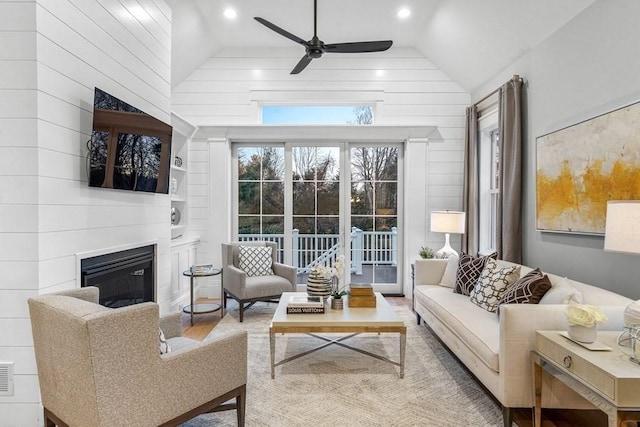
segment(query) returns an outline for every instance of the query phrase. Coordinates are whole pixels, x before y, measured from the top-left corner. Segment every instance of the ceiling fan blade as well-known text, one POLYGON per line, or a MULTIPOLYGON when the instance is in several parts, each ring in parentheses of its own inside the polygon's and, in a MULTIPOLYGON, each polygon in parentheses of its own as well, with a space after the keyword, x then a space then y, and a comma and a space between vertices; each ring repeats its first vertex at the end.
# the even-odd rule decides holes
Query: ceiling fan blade
POLYGON ((384 51, 390 48, 393 43, 390 39, 385 41, 379 41, 357 42, 346 43, 326 44, 324 46, 326 52, 339 53, 352 53, 375 52, 384 51))
POLYGON ((295 42, 306 46, 307 42, 299 37, 294 35, 274 24, 262 18, 258 17, 254 17, 254 19, 268 28, 289 39, 295 42))
POLYGON ((297 74, 299 73, 307 67, 312 60, 313 58, 310 57, 305 54, 290 73, 291 74, 297 74))

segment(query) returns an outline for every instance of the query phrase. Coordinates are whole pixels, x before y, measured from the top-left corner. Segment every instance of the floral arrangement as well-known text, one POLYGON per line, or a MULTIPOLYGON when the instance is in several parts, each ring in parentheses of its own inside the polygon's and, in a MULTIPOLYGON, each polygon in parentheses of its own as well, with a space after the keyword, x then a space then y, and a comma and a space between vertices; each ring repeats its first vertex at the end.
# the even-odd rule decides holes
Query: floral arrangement
POLYGON ((584 304, 570 304, 565 309, 565 314, 570 325, 578 325, 588 327, 592 327, 599 323, 605 322, 607 318, 600 308, 592 305, 584 304))
POLYGON ((330 290, 330 294, 333 298, 338 299, 347 294, 345 286, 341 286, 341 279, 344 273, 345 264, 343 254, 337 257, 333 267, 325 266, 315 267, 315 270, 321 273, 325 277, 331 280, 330 290))

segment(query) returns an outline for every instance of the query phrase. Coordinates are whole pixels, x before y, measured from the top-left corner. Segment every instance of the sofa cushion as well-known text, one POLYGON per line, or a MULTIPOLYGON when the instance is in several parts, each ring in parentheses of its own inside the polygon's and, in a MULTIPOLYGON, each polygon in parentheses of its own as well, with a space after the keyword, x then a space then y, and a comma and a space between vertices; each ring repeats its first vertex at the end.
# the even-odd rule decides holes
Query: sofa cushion
POLYGON ((457 268, 458 267, 459 257, 456 255, 452 255, 447 259, 447 263, 441 280, 440 285, 451 288, 455 288, 457 268))
POLYGON ((477 258, 467 254, 462 254, 459 259, 456 275, 456 281, 454 291, 456 293, 469 296, 474 287, 477 282, 480 275, 486 264, 490 258, 495 258, 494 254, 477 258))
POLYGON ((242 270, 249 276, 260 276, 273 275, 274 273, 272 269, 272 248, 269 246, 240 246, 238 251, 239 263, 238 267, 242 270))
MULTIPOLYGON (((537 304, 545 294, 552 286, 548 276, 542 273, 538 267, 523 276, 505 291, 499 303, 500 304, 511 304, 516 303, 533 304, 537 304)), ((499 315, 499 306, 498 313, 499 315)))
POLYGON ((461 340, 473 354, 477 356, 487 367, 494 371, 499 372, 499 347, 500 341, 499 336, 500 328, 498 316, 472 304, 467 296, 455 293, 449 288, 431 285, 422 285, 415 288, 415 298, 421 305, 425 307, 461 340))
POLYGON ((496 311, 503 294, 507 288, 517 281, 520 276, 520 266, 499 267, 495 260, 489 260, 481 273, 477 283, 471 292, 470 297, 470 301, 480 307, 490 312, 496 311))

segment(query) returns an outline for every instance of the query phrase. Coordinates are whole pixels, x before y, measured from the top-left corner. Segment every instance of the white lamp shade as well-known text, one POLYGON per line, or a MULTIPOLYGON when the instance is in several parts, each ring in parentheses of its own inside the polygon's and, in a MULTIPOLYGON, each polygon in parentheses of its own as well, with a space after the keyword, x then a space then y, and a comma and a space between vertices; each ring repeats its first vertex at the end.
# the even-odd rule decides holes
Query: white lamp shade
POLYGON ((431 214, 431 231, 434 232, 458 234, 463 234, 465 231, 465 221, 466 217, 465 212, 451 211, 433 211, 431 214))
POLYGON ((640 253, 640 201, 636 200, 628 200, 624 201, 608 201, 607 206, 605 232, 604 249, 606 251, 634 253, 640 253))

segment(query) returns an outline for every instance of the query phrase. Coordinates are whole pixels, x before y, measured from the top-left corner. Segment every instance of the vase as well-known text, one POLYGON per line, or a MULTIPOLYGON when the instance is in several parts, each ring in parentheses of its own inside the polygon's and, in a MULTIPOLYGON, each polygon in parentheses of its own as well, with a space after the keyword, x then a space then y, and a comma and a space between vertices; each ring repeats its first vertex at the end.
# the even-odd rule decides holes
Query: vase
POLYGON ((343 310, 344 306, 344 298, 336 298, 332 297, 331 300, 331 309, 334 310, 343 310))
POLYGON ((595 325, 590 327, 586 326, 569 324, 568 329, 568 334, 570 338, 576 341, 584 343, 591 343, 595 342, 597 335, 597 330, 595 325))
POLYGON ((330 295, 331 291, 331 279, 326 277, 320 273, 312 270, 307 280, 307 294, 311 296, 319 296, 325 299, 330 295))

